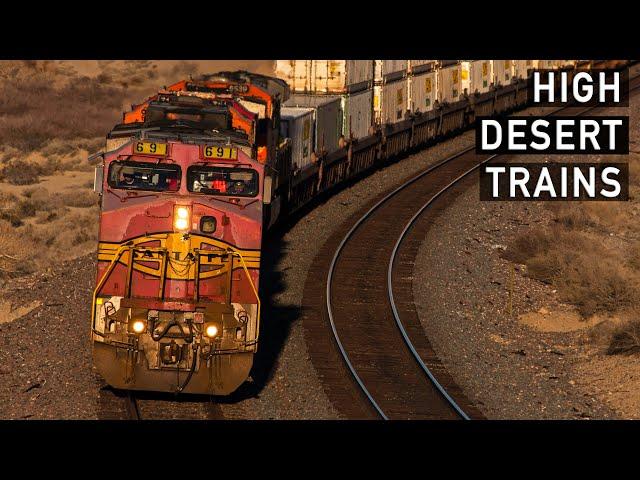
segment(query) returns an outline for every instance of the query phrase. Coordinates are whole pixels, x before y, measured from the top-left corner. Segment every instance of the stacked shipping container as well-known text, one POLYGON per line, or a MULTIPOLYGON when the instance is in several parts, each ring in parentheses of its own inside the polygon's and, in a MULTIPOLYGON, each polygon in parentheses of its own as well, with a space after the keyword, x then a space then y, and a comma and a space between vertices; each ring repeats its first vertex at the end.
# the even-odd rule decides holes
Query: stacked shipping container
POLYGON ((408 60, 375 60, 374 89, 374 118, 376 124, 386 124, 395 123, 404 119, 408 106, 408 87, 407 72, 408 60))
POLYGON ((492 81, 492 69, 491 60, 475 60, 471 61, 466 61, 462 62, 462 85, 463 93, 466 89, 467 94, 470 95, 478 93, 484 93, 490 89, 492 81))
POLYGON ((513 76, 513 60, 493 60, 493 81, 494 85, 507 85, 511 84, 513 76))
POLYGON ((343 116, 342 121, 342 136, 360 138, 368 135, 373 121, 372 115, 373 97, 373 60, 276 60, 276 76, 287 81, 293 94, 328 95, 336 95, 340 97, 343 116))
POLYGON ((462 66, 458 61, 442 60, 437 73, 437 95, 440 102, 452 103, 460 100, 460 96, 462 95, 462 66))
POLYGON ((516 78, 525 78, 534 68, 556 68, 574 61, 512 60, 376 60, 277 60, 276 75, 287 82, 291 89, 292 97, 283 104, 283 135, 300 136, 291 140, 294 145, 294 159, 300 168, 312 162, 312 153, 330 153, 339 148, 339 137, 362 138, 372 133, 372 125, 393 124, 403 120, 407 111, 424 112, 433 109, 436 102, 451 103, 459 101, 465 93, 469 95, 485 93, 494 85, 508 85, 516 78))
POLYGON ((523 79, 528 77, 529 73, 532 69, 538 69, 538 60, 514 60, 514 77, 523 79))
POLYGON ((312 127, 314 120, 314 108, 282 107, 281 112, 280 134, 283 136, 291 139, 293 163, 299 168, 303 168, 312 163, 311 158, 313 151, 313 142, 312 127))
POLYGON ((425 112, 432 109, 437 98, 437 77, 435 67, 436 67, 435 60, 409 60, 409 75, 408 79, 409 85, 408 99, 411 112, 425 112))
POLYGON ((300 107, 313 109, 313 150, 318 153, 322 152, 331 153, 338 149, 338 144, 342 131, 343 114, 341 97, 338 95, 322 95, 294 94, 284 103, 284 107, 300 107))

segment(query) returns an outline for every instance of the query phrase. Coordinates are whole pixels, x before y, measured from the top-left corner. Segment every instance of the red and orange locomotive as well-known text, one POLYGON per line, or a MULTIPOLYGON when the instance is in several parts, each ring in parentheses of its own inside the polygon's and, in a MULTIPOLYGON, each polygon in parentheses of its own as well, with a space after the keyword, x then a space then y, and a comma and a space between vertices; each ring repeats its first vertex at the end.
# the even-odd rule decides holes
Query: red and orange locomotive
POLYGON ((259 270, 263 226, 274 209, 270 200, 283 178, 276 167, 290 152, 286 144, 281 145, 279 134, 279 104, 289 95, 285 82, 241 72, 225 73, 195 81, 179 82, 134 108, 107 136, 107 150, 96 170, 96 188, 101 194, 100 224, 97 275, 92 314, 93 363, 110 386, 123 389, 218 394, 230 394, 247 379, 258 344, 260 328, 259 270))

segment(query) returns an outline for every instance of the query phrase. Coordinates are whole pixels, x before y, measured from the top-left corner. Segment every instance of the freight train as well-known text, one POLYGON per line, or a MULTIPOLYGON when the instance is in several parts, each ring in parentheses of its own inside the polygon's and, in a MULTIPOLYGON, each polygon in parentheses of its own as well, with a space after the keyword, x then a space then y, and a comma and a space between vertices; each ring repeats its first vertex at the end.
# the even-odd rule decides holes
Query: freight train
MULTIPOLYGON (((416 111, 391 123, 375 124, 374 104, 365 116, 366 135, 353 135, 354 121, 343 112, 350 106, 352 115, 357 110, 348 91, 342 96, 300 94, 294 82, 246 72, 221 72, 172 84, 123 114, 123 120, 108 133, 105 151, 98 155, 94 188, 100 195, 99 240, 91 322, 94 366, 110 386, 121 389, 225 395, 234 391, 249 377, 261 330, 259 283, 263 231, 331 189, 356 176, 469 127, 477 115, 505 114, 528 105, 526 78, 515 78, 508 84, 493 86, 483 93, 463 94, 454 102, 439 102, 426 112, 416 111)), ((576 68, 590 68, 590 62, 576 68)))

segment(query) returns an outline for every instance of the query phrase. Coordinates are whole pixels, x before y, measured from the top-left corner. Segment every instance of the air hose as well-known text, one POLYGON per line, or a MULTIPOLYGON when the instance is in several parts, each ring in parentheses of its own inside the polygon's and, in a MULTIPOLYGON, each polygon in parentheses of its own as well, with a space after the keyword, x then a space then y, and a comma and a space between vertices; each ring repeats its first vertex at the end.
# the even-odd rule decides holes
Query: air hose
POLYGON ((193 353, 193 358, 191 367, 187 376, 185 380, 181 386, 179 386, 175 393, 178 394, 182 392, 186 387, 190 381, 192 377, 195 370, 197 360, 197 356, 199 348, 199 344, 195 343, 192 345, 193 353))

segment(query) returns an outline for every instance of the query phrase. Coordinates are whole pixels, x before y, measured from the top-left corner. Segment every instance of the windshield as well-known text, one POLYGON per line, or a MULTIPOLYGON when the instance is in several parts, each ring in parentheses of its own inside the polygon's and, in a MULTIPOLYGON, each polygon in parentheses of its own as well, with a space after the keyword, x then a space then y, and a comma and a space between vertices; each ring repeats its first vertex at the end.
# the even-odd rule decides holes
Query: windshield
POLYGON ((249 169, 245 169, 218 167, 193 166, 188 169, 187 174, 187 187, 190 192, 231 196, 255 197, 258 193, 258 174, 255 170, 249 169))
POLYGON ((110 164, 108 182, 111 187, 125 189, 164 191, 176 192, 180 188, 181 170, 179 166, 173 165, 124 161, 125 162, 114 162, 110 164))

